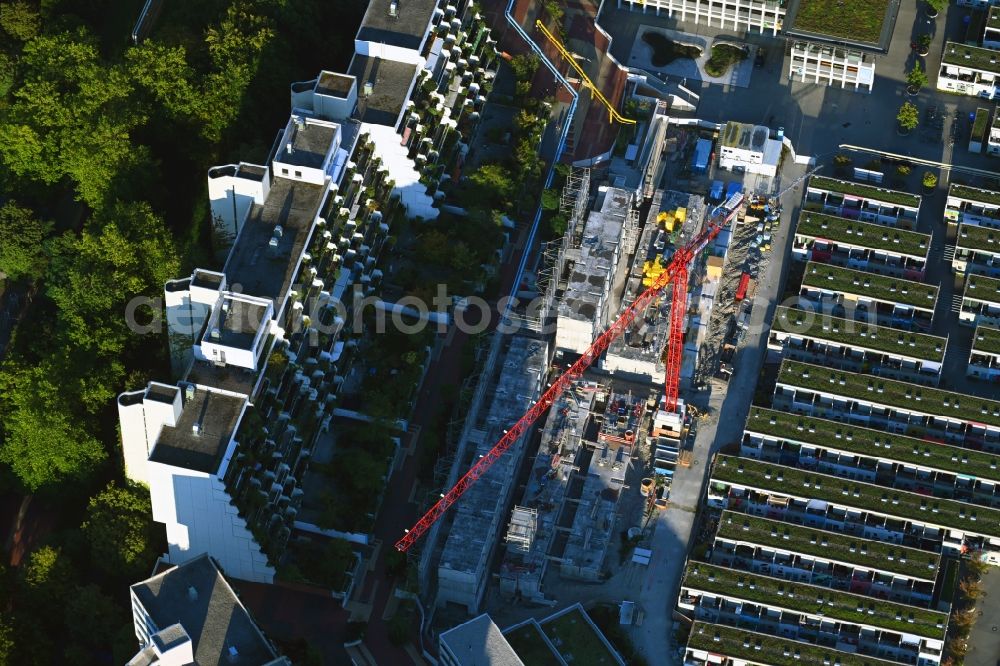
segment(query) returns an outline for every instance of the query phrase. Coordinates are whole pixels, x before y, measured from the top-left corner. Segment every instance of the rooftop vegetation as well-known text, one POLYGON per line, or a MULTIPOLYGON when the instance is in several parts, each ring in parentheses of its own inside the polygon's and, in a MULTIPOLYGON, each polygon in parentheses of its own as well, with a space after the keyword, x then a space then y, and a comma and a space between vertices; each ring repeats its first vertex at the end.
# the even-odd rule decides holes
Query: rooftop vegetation
POLYGON ((750 573, 699 562, 689 562, 685 570, 682 586, 693 589, 805 614, 862 625, 872 626, 900 633, 915 634, 929 638, 943 639, 948 614, 855 594, 750 573))
POLYGON ((956 246, 961 248, 1000 255, 1000 229, 996 229, 964 223, 960 224, 956 240, 956 246))
POLYGON ((972 349, 979 352, 1000 355, 1000 330, 987 326, 980 325, 976 329, 973 340, 972 349))
MULTIPOLYGON (((954 184, 950 186, 949 195, 977 202, 991 204, 1000 206, 1000 192, 967 186, 965 185, 954 184)), ((1000 113, 997 117, 1000 118, 1000 113)))
POLYGON ((947 338, 913 332, 836 317, 815 311, 780 306, 776 309, 772 330, 812 339, 822 340, 855 349, 861 349, 905 358, 943 362, 947 338))
POLYGON ((963 298, 976 300, 991 303, 1000 303, 1000 279, 993 278, 988 276, 969 274, 966 279, 966 286, 963 294, 963 298))
POLYGON ((857 221, 813 211, 801 211, 795 233, 836 242, 921 258, 926 257, 928 251, 930 236, 926 234, 857 221))
POLYGON ((889 433, 835 421, 752 406, 745 425, 746 431, 772 437, 782 441, 814 445, 878 459, 890 460, 1000 482, 1000 459, 997 455, 903 435, 889 433))
POLYGON ((959 529, 975 534, 1000 536, 1000 510, 977 506, 958 501, 926 496, 914 493, 802 470, 772 463, 721 455, 717 458, 711 479, 776 494, 821 501, 944 528, 959 529))
POLYGON ((504 636, 513 649, 525 664, 537 664, 541 666, 558 666, 560 662, 546 642, 537 624, 530 622, 522 626, 505 633, 504 636))
POLYGON ((577 608, 545 622, 540 626, 560 653, 566 662, 584 666, 594 666, 616 664, 617 662, 583 611, 577 608))
POLYGON ((971 138, 976 141, 984 141, 988 129, 990 117, 990 111, 984 108, 978 108, 975 115, 971 134, 971 138))
POLYGON ((778 382, 803 389, 848 397, 928 415, 1000 426, 1000 402, 969 395, 962 395, 939 389, 879 377, 848 372, 784 359, 779 370, 778 382))
POLYGON ((725 510, 720 521, 717 537, 828 559, 878 571, 884 570, 911 578, 934 581, 940 561, 939 555, 926 551, 851 536, 725 510))
POLYGON ((919 207, 921 199, 919 195, 893 190, 821 176, 811 176, 808 187, 833 192, 854 196, 869 200, 914 208, 919 207))
POLYGON ((802 285, 835 292, 853 294, 889 303, 898 303, 926 310, 933 310, 937 299, 938 287, 923 283, 815 262, 809 262, 805 268, 802 285))
POLYGON ((764 663, 774 666, 800 666, 804 664, 830 664, 834 666, 887 666, 894 663, 855 653, 849 653, 786 638, 739 629, 727 626, 696 621, 692 627, 688 641, 688 648, 701 650, 753 663, 764 663))
POLYGON ((885 0, 801 0, 794 21, 794 30, 842 38, 858 42, 877 43, 880 37, 889 1, 885 0))
POLYGON ((965 68, 996 73, 1000 73, 1000 61, 995 50, 961 44, 949 41, 945 46, 942 59, 944 64, 965 68))

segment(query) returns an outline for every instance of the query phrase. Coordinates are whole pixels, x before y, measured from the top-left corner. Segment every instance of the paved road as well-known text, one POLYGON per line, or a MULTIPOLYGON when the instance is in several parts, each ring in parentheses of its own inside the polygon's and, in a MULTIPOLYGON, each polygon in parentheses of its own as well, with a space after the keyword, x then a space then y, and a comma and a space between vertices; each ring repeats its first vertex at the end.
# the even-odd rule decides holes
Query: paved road
MULTIPOLYGON (((707 401, 711 417, 697 423, 690 468, 678 468, 671 490, 670 507, 656 517, 652 549, 654 553, 646 579, 642 584, 639 601, 646 615, 642 626, 633 628, 632 636, 637 648, 653 663, 680 663, 673 640, 671 612, 675 605, 682 573, 712 455, 725 445, 741 439, 743 427, 765 357, 768 326, 783 286, 783 268, 791 253, 792 224, 802 192, 802 183, 785 195, 781 225, 773 232, 771 257, 761 269, 747 336, 734 361, 734 374, 725 391, 713 387, 707 401), (670 649, 664 658, 665 640, 669 642, 670 649)), ((805 170, 790 164, 783 175, 784 182, 792 182, 805 170)), ((692 400, 699 407, 706 406, 704 394, 692 400)))

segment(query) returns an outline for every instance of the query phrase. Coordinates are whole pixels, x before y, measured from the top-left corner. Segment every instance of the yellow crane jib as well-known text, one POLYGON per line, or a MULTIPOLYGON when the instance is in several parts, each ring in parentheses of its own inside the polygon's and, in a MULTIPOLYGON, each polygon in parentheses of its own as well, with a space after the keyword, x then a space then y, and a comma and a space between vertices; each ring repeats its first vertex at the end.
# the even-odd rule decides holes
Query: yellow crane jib
POLYGON ((609 122, 618 122, 622 124, 636 124, 635 120, 622 116, 594 84, 577 62, 573 56, 565 47, 545 26, 540 20, 536 20, 536 26, 551 44, 557 49, 560 54, 570 65, 580 77, 584 85, 592 91, 593 96, 607 108, 609 113, 609 122))

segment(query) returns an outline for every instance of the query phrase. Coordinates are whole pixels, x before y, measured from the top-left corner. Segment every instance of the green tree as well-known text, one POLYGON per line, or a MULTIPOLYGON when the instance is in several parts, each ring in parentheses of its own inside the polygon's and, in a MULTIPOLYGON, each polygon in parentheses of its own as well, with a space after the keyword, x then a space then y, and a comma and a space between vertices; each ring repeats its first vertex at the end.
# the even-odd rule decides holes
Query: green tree
POLYGON ((927 84, 928 78, 921 66, 918 60, 907 75, 906 80, 909 88, 913 91, 918 91, 927 84))
POLYGON ((21 206, 12 200, 0 207, 0 273, 6 273, 8 277, 14 279, 38 277, 42 271, 45 263, 43 245, 52 228, 52 224, 38 220, 30 209, 21 206))
POLYGON ((901 176, 909 176, 912 172, 912 166, 905 164, 901 164, 897 166, 897 174, 901 176))
POLYGON ((13 94, 14 100, 0 126, 0 159, 14 174, 50 185, 68 176, 75 185, 78 198, 94 208, 100 208, 114 179, 128 169, 148 160, 148 150, 132 141, 131 132, 146 121, 143 112, 130 103, 132 87, 125 70, 118 66, 107 66, 101 61, 93 37, 82 28, 74 31, 39 36, 25 45, 19 64, 24 78, 13 94))
POLYGON ((503 165, 495 163, 488 163, 481 166, 470 175, 468 180, 473 187, 467 198, 474 204, 488 208, 507 208, 514 193, 514 182, 510 173, 503 165))
POLYGON ((923 175, 922 179, 922 183, 925 188, 932 189, 937 186, 938 178, 936 174, 930 171, 926 171, 923 175))
POLYGON ((949 0, 926 0, 928 6, 937 12, 941 12, 947 8, 949 0))
POLYGON ((112 484, 90 499, 85 522, 80 527, 89 544, 93 565, 113 579, 123 578, 127 580, 138 579, 149 572, 155 559, 151 513, 151 504, 147 490, 138 486, 120 487, 112 484))
POLYGON ((0 27, 9 35, 19 41, 27 41, 33 38, 38 34, 41 27, 41 17, 29 3, 22 0, 15 0, 0 5, 0 27))
POLYGON ((30 367, 9 366, 0 376, 0 390, 4 439, 0 452, 0 462, 5 462, 30 493, 65 481, 86 478, 107 457, 104 448, 69 407, 69 400, 75 397, 49 363, 30 367))
POLYGON ((900 128, 905 132, 911 131, 917 127, 919 123, 919 114, 917 108, 909 102, 905 102, 900 108, 897 115, 897 121, 900 128))
POLYGON ((513 57, 510 61, 509 64, 518 82, 529 82, 534 76, 540 65, 539 59, 533 54, 524 54, 513 57))
POLYGON ((21 584, 23 591, 20 597, 43 618, 62 617, 63 608, 73 588, 73 581, 76 575, 70 561, 63 553, 61 549, 51 546, 42 546, 31 553, 21 575, 21 584))
POLYGON ((70 638, 91 651, 96 648, 105 648, 113 643, 118 632, 129 619, 124 606, 105 594, 97 585, 89 584, 77 588, 69 597, 66 604, 64 626, 68 629, 70 638))
POLYGON ((6 615, 0 614, 0 664, 15 664, 15 643, 13 622, 6 615))
POLYGON ((544 210, 558 210, 560 205, 560 196, 559 192, 553 189, 547 189, 542 192, 541 201, 541 205, 544 210))

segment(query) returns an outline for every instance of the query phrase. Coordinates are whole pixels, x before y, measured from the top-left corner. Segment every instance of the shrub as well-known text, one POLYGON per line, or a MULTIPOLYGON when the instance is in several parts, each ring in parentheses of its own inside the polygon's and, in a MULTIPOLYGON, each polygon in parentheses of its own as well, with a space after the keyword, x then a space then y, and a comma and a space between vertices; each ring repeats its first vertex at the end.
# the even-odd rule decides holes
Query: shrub
POLYGON ((919 123, 919 116, 917 108, 909 102, 905 102, 900 108, 897 115, 897 121, 901 129, 908 132, 916 128, 919 123))
POLYGON ((912 166, 905 164, 901 164, 897 166, 897 174, 901 176, 909 176, 912 172, 912 166))
POLYGON ((937 175, 930 171, 926 171, 923 175, 922 182, 924 186, 929 189, 936 187, 938 180, 937 175))

